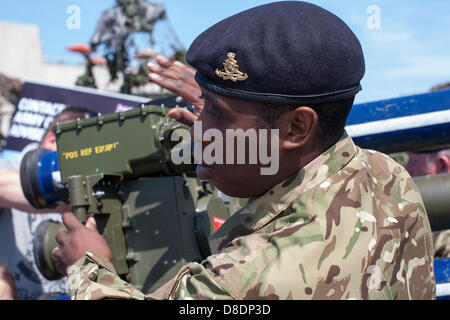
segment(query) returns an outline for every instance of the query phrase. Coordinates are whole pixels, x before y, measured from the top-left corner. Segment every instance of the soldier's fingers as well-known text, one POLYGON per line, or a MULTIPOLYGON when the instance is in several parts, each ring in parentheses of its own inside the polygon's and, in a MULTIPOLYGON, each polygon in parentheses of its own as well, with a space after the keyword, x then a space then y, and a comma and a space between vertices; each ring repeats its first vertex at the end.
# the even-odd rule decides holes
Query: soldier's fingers
POLYGON ((163 71, 164 69, 159 65, 155 63, 151 62, 150 61, 147 65, 148 70, 151 72, 155 73, 159 73, 163 71))
POLYGON ((149 80, 171 91, 176 88, 175 84, 175 80, 171 79, 166 79, 168 78, 163 77, 156 73, 150 73, 149 76, 149 80))
POLYGON ((60 261, 61 260, 57 260, 55 264, 55 266, 58 272, 65 276, 67 275, 67 270, 60 261))
POLYGON ((61 262, 62 254, 61 248, 60 248, 57 247, 52 250, 52 255, 56 260, 55 266, 58 271, 59 272, 63 275, 66 275, 66 269, 61 262))
MULTIPOLYGON (((171 65, 168 67, 167 68, 162 66, 158 64, 153 62, 149 62, 147 65, 149 71, 155 73, 160 74, 165 71, 171 70, 176 74, 179 72, 184 71, 177 66, 171 65)), ((176 77, 175 75, 174 77, 176 77)))
POLYGON ((149 74, 149 80, 183 97, 186 101, 191 101, 198 97, 199 95, 193 94, 194 90, 185 84, 183 81, 171 79, 166 77, 164 77, 154 73, 149 74))
POLYGON ((198 117, 189 111, 185 109, 181 108, 175 108, 173 109, 172 109, 168 112, 168 116, 186 125, 191 126, 193 125, 194 121, 196 121, 198 117))
POLYGON ((58 233, 57 234, 55 238, 58 244, 61 244, 59 245, 63 246, 64 239, 67 235, 67 232, 62 231, 58 233))
POLYGON ((159 55, 155 58, 158 64, 151 62, 148 63, 149 70, 157 73, 162 72, 166 70, 172 70, 176 73, 182 72, 187 73, 188 73, 190 77, 194 77, 196 72, 196 70, 188 65, 180 62, 179 61, 175 61, 173 62, 166 58, 160 55, 159 55))
POLYGON ((162 67, 167 68, 171 67, 172 66, 172 62, 168 59, 161 55, 157 55, 155 58, 155 59, 162 67))
MULTIPOLYGON (((198 109, 201 111, 204 103, 203 99, 200 99, 201 91, 200 87, 198 85, 192 86, 182 80, 176 80, 164 77, 159 75, 155 73, 150 73, 149 80, 157 84, 162 87, 167 89, 173 92, 196 107, 198 109)), ((201 112, 197 112, 196 111, 197 115, 201 112)))
POLYGON ((168 70, 164 70, 159 73, 160 76, 178 81, 178 80, 182 80, 184 85, 185 81, 186 75, 182 73, 184 73, 184 71, 171 69, 166 69, 168 70))
MULTIPOLYGON (((188 89, 196 91, 201 92, 201 90, 195 79, 196 70, 189 66, 178 61, 176 61, 172 64, 164 64, 170 67, 165 68, 153 62, 149 62, 147 66, 151 74, 154 74, 153 78, 156 75, 166 78, 171 79, 178 81, 177 86, 182 87, 192 87, 188 89)), ((157 83, 158 79, 157 78, 155 82, 150 76, 150 80, 157 83)))
POLYGON ((176 80, 180 80, 185 83, 191 85, 192 85, 195 80, 193 75, 187 71, 179 68, 173 67, 166 69, 164 69, 153 63, 149 63, 148 66, 150 73, 159 75, 160 76, 170 79, 176 80))
POLYGON ((61 256, 61 249, 58 247, 57 247, 53 249, 52 252, 52 256, 57 260, 59 260, 61 256))
POLYGON ((173 66, 176 67, 180 68, 180 69, 185 71, 189 73, 193 76, 195 76, 196 71, 197 70, 188 65, 178 61, 174 61, 176 62, 173 62, 173 66))
POLYGON ((94 217, 90 217, 86 220, 85 227, 88 228, 90 230, 98 232, 95 218, 94 217))
POLYGON ((66 226, 68 230, 69 231, 74 230, 78 228, 83 226, 72 212, 67 212, 63 214, 62 218, 63 222, 66 226))
POLYGON ((203 101, 202 101, 197 104, 194 103, 195 108, 193 112, 194 116, 197 118, 199 117, 203 109, 204 103, 203 101))
POLYGON ((187 83, 194 87, 198 87, 199 90, 201 90, 198 84, 195 79, 196 69, 193 68, 189 66, 178 61, 174 61, 172 69, 177 71, 178 73, 178 77, 187 83))
POLYGON ((70 205, 65 203, 62 203, 57 206, 55 211, 57 211, 59 213, 69 212, 71 210, 71 206, 70 205))

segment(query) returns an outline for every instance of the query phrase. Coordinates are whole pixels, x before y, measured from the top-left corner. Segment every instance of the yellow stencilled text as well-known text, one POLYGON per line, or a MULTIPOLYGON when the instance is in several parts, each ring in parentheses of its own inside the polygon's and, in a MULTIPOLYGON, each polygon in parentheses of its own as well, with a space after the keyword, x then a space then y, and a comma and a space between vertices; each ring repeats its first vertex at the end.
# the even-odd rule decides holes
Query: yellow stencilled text
POLYGON ((90 148, 81 149, 80 151, 81 157, 86 157, 91 155, 92 153, 92 147, 88 147, 90 148))
POLYGON ((73 151, 71 152, 64 152, 63 155, 64 156, 66 160, 71 159, 73 159, 78 158, 79 154, 78 156, 78 151, 73 151))
POLYGON ((117 144, 118 146, 119 142, 114 142, 109 144, 98 146, 95 147, 95 153, 97 154, 107 152, 109 152, 117 148, 117 144))
POLYGON ((104 153, 106 152, 110 152, 118 148, 119 142, 115 142, 109 144, 101 145, 93 147, 89 147, 69 152, 63 152, 63 156, 66 160, 75 159, 81 157, 88 157, 93 155, 93 153, 98 154, 104 153))

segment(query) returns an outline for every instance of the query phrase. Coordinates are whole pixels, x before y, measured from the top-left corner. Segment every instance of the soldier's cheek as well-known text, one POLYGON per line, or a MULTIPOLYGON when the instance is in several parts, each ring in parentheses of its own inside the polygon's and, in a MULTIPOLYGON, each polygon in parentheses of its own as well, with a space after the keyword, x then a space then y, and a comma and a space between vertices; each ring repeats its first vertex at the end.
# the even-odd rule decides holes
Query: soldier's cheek
POLYGON ((215 173, 215 169, 212 167, 206 165, 200 164, 198 164, 196 168, 196 172, 199 179, 202 180, 208 180, 214 182, 215 173))

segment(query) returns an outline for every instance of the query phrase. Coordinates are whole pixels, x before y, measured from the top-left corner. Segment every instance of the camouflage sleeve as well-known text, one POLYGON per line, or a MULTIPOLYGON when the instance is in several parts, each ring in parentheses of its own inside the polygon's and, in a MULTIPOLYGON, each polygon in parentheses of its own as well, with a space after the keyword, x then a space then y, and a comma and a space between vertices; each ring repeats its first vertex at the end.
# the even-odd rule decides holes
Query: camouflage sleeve
POLYGON ((205 268, 205 267, 197 263, 191 263, 182 268, 173 279, 152 294, 146 296, 141 292, 128 283, 124 281, 117 275, 111 262, 91 252, 87 252, 86 256, 77 261, 74 265, 70 266, 68 270, 68 279, 70 292, 72 300, 90 300, 113 299, 132 299, 136 300, 151 299, 159 300, 166 299, 231 299, 231 297, 213 278, 205 268))
POLYGON ((207 264, 207 259, 202 264, 196 263, 191 263, 182 268, 174 278, 152 294, 148 295, 147 298, 151 299, 190 300, 229 300, 233 299, 226 289, 220 283, 208 269, 207 264))
POLYGON ((68 281, 71 298, 73 300, 90 300, 113 299, 125 299, 144 300, 144 294, 123 280, 117 275, 113 266, 109 261, 102 257, 90 252, 86 252, 86 255, 68 268, 68 281))

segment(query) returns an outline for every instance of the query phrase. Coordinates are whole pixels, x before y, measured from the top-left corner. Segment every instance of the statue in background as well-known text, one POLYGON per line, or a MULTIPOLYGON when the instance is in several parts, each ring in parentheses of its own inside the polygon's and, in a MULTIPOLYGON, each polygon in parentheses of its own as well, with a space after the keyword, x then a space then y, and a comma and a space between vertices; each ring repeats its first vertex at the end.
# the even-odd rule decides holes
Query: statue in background
MULTIPOLYGON (((155 46, 154 35, 154 25, 159 21, 163 20, 168 22, 165 9, 162 4, 157 4, 144 0, 117 0, 117 5, 103 12, 90 42, 90 46, 86 52, 80 52, 85 56, 86 64, 86 71, 78 80, 76 84, 78 85, 96 88, 95 80, 92 71, 94 64, 106 64, 110 77, 110 81, 118 80, 121 74, 122 85, 119 92, 130 94, 133 87, 138 87, 148 83, 148 72, 145 66, 147 61, 155 56, 153 54, 143 53, 138 50, 135 41, 131 35, 137 33, 143 33, 149 35, 150 39, 150 46, 155 46), (96 51, 100 45, 104 51, 104 61, 99 61, 89 58, 90 53, 96 51), (132 61, 134 57, 139 60, 132 68, 132 61), (132 57, 133 50, 136 54, 132 57)), ((171 36, 169 45, 173 51, 172 59, 184 61, 185 50, 168 23, 171 36)))

